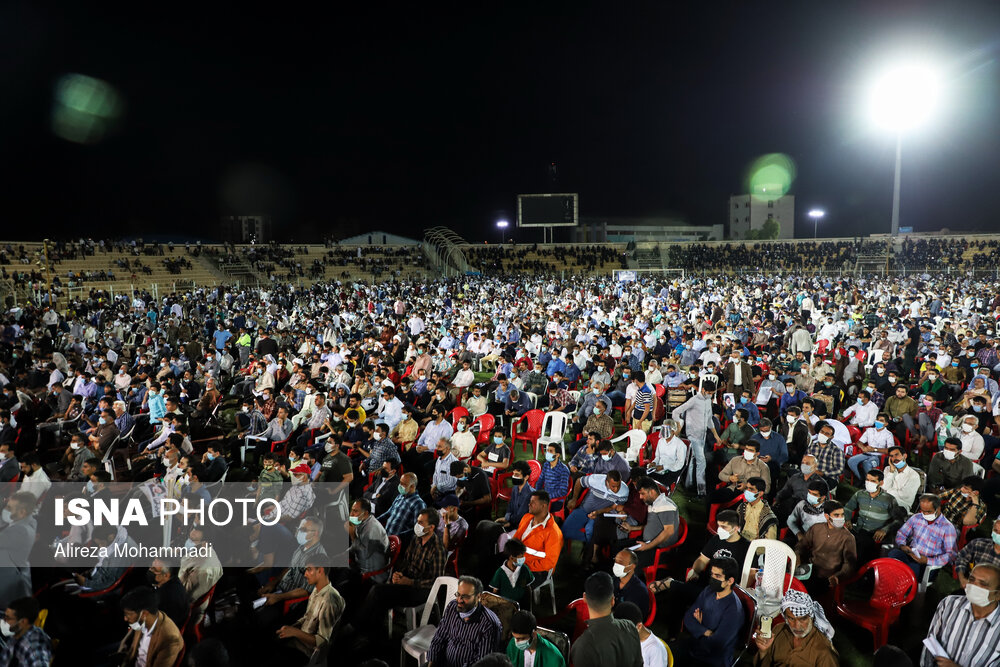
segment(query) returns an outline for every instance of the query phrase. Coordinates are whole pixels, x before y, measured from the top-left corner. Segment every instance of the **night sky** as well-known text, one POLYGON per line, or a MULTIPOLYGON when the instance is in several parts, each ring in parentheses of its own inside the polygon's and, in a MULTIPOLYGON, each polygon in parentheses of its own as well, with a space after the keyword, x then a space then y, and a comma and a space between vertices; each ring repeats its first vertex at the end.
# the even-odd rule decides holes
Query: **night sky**
POLYGON ((729 196, 744 190, 746 166, 761 153, 786 152, 799 167, 795 185, 799 235, 812 235, 807 208, 824 206, 828 231, 843 236, 889 230, 894 140, 871 129, 862 110, 865 86, 878 67, 904 53, 932 58, 948 72, 947 104, 931 125, 905 140, 901 224, 923 232, 940 229, 998 230, 996 192, 1000 166, 999 3, 881 1, 858 3, 598 3, 570 2, 494 3, 444 11, 427 2, 397 12, 380 3, 331 4, 328 13, 298 13, 278 2, 261 14, 212 15, 207 2, 187 9, 158 4, 156 14, 90 13, 91 3, 60 10, 22 1, 0 7, 0 140, 4 238, 144 236, 214 238, 213 224, 223 212, 271 212, 286 240, 311 240, 377 229, 418 237, 422 228, 446 224, 470 241, 497 240, 493 221, 512 214, 519 192, 579 192, 581 216, 674 216, 700 225, 725 222, 729 196), (73 72, 104 80, 119 93, 127 109, 105 138, 90 146, 56 137, 52 124, 56 81, 73 72), (558 183, 549 182, 549 163, 557 163, 558 183))

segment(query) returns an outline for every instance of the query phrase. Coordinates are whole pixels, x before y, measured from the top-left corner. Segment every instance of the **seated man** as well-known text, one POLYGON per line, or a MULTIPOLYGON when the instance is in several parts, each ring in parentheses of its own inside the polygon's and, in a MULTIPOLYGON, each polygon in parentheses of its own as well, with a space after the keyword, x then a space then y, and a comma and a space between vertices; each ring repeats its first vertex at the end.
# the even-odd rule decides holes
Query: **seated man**
MULTIPOLYGON (((567 509, 573 510, 563 524, 563 533, 567 539, 584 541, 588 545, 592 544, 594 521, 598 515, 612 512, 614 506, 624 504, 628 498, 628 490, 617 470, 612 470, 605 474, 593 474, 576 481, 573 498, 567 503, 567 509), (583 499, 579 507, 575 506, 583 488, 590 491, 583 499)), ((583 562, 588 564, 590 559, 585 557, 583 562)), ((590 552, 585 549, 585 556, 590 552)))
POLYGON ((816 523, 804 533, 796 545, 795 550, 800 564, 811 563, 813 572, 804 583, 812 596, 821 597, 829 588, 833 588, 848 577, 856 570, 857 558, 855 538, 845 526, 846 522, 844 508, 840 503, 834 500, 828 500, 823 507, 826 518, 826 524, 816 523))
POLYGON ((547 581, 555 567, 563 547, 563 532, 549 512, 550 497, 545 491, 538 490, 531 493, 528 508, 528 513, 524 515, 513 537, 523 543, 526 548, 526 564, 535 576, 534 588, 547 581))
POLYGON ((691 637, 674 643, 672 649, 677 664, 700 666, 724 667, 731 664, 742 624, 735 619, 743 619, 743 605, 733 590, 741 568, 733 558, 712 558, 708 565, 709 581, 684 616, 684 627, 691 637))
POLYGON ((781 601, 781 610, 785 623, 772 626, 771 637, 764 637, 758 632, 754 636, 758 652, 753 664, 758 667, 777 667, 797 665, 808 665, 816 667, 836 667, 840 665, 839 656, 830 639, 834 631, 826 617, 822 606, 805 593, 790 588, 781 601))
POLYGON ((123 665, 138 666, 175 665, 184 647, 184 643, 179 630, 172 620, 158 608, 156 594, 150 587, 141 586, 130 591, 123 596, 120 603, 125 622, 129 625, 129 630, 119 645, 118 652, 125 657, 123 665))
POLYGON ((307 517, 299 522, 296 538, 299 543, 291 558, 291 566, 285 569, 282 575, 259 589, 258 594, 265 598, 264 606, 257 610, 257 622, 259 626, 270 629, 276 625, 283 614, 282 607, 286 601, 298 599, 309 595, 313 589, 311 584, 306 581, 304 574, 307 562, 314 557, 328 559, 326 551, 322 544, 323 523, 315 517, 307 517))
POLYGON ((530 495, 535 489, 529 484, 530 468, 526 461, 515 461, 511 468, 512 474, 511 479, 512 483, 510 495, 510 499, 507 504, 506 512, 503 517, 499 517, 496 521, 504 530, 515 530, 522 518, 528 511, 528 504, 530 500, 530 495))
POLYGON ((608 440, 602 440, 597 447, 597 455, 592 465, 592 473, 597 474, 605 474, 613 470, 619 473, 623 482, 627 482, 630 478, 631 470, 624 457, 618 455, 612 443, 608 440))
POLYGON ((862 479, 865 473, 878 465, 881 461, 882 457, 894 443, 894 438, 891 432, 887 427, 888 417, 885 413, 879 413, 872 427, 866 429, 855 445, 855 451, 861 450, 849 459, 848 465, 857 479, 862 479))
POLYGON ((816 469, 815 457, 805 454, 799 465, 799 471, 789 476, 776 495, 774 503, 774 510, 781 522, 785 523, 795 508, 808 494, 809 485, 813 480, 823 479, 816 469))
POLYGON ((742 500, 737 507, 737 513, 740 518, 740 533, 749 541, 756 539, 775 539, 777 535, 777 519, 764 497, 766 483, 762 478, 754 477, 747 480, 742 500))
POLYGON ((4 632, 6 644, 0 654, 0 664, 9 665, 37 666, 41 667, 48 666, 53 661, 53 648, 51 639, 42 629, 35 624, 39 616, 40 606, 37 600, 31 596, 12 600, 7 606, 4 616, 4 621, 7 625, 7 631, 4 632))
POLYGON ((461 667, 472 664, 501 647, 502 627, 499 619, 491 610, 478 603, 483 586, 479 579, 471 576, 460 576, 455 599, 448 603, 436 628, 427 653, 428 664, 444 667, 461 667))
POLYGON ((815 458, 818 471, 827 481, 829 488, 836 488, 845 467, 845 459, 843 447, 833 442, 835 430, 831 423, 826 421, 817 422, 816 429, 817 433, 816 441, 808 447, 807 453, 815 458))
POLYGON ((963 479, 960 486, 940 495, 943 508, 942 513, 955 527, 960 533, 965 526, 978 526, 986 515, 986 506, 980 497, 984 484, 983 479, 973 474, 963 479))
POLYGON ((1000 633, 982 631, 994 627, 990 622, 996 618, 996 611, 1000 602, 1000 569, 993 565, 978 564, 969 575, 965 588, 965 595, 953 595, 944 597, 938 605, 929 627, 927 637, 939 645, 946 657, 935 657, 925 645, 921 655, 921 665, 989 665, 996 662, 995 657, 1000 649, 1000 633))
POLYGON ((355 629, 368 634, 373 639, 384 639, 386 613, 390 608, 423 605, 435 580, 444 574, 447 557, 442 543, 435 530, 439 522, 438 512, 431 508, 420 509, 417 520, 413 528, 414 536, 396 565, 388 583, 374 585, 358 613, 355 629))
POLYGON ((536 483, 537 487, 548 492, 551 498, 557 498, 565 496, 569 489, 571 474, 569 468, 561 460, 561 451, 559 445, 550 442, 545 449, 545 461, 541 467, 541 473, 536 483))
POLYGON ((921 480, 919 474, 908 465, 906 453, 901 447, 894 446, 889 449, 889 463, 884 470, 884 490, 895 498, 898 504, 908 512, 913 505, 921 486, 921 480))
MULTIPOLYGON (((385 529, 372 514, 372 505, 367 499, 359 498, 352 502, 348 526, 348 535, 350 543, 349 552, 352 567, 361 575, 382 570, 387 565, 389 542, 385 529)), ((384 583, 388 577, 388 573, 383 573, 372 577, 372 583, 384 583)))
POLYGON ((907 518, 907 511, 898 505, 894 497, 883 490, 884 473, 880 470, 872 468, 866 475, 865 488, 857 491, 848 501, 845 506, 845 515, 848 520, 848 525, 855 537, 859 563, 864 564, 877 557, 882 543, 887 537, 891 538, 907 518))
POLYGON ((725 465, 742 453, 743 445, 751 439, 755 433, 754 429, 748 422, 749 411, 743 407, 735 409, 733 420, 721 434, 719 444, 723 447, 714 453, 715 462, 721 465, 725 465))
POLYGON ((481 468, 471 466, 469 462, 456 461, 451 464, 451 475, 457 479, 456 493, 461 503, 461 511, 470 519, 470 523, 474 524, 488 515, 491 507, 492 497, 488 476, 481 468))
POLYGON ((277 639, 281 640, 272 656, 273 664, 292 665, 306 665, 316 650, 322 651, 328 648, 332 634, 345 609, 345 602, 337 590, 331 585, 327 572, 328 558, 324 555, 313 554, 308 560, 303 572, 305 581, 312 588, 303 617, 291 624, 282 626, 276 631, 277 639))
POLYGON ((961 455, 962 442, 957 438, 951 436, 945 440, 943 450, 932 457, 927 472, 926 480, 927 490, 939 494, 945 491, 954 489, 967 477, 973 474, 973 463, 971 459, 961 455))
POLYGON ((913 570, 919 582, 922 575, 924 567, 928 565, 942 566, 954 559, 957 532, 953 524, 940 513, 941 501, 938 496, 931 494, 922 494, 919 503, 919 512, 910 517, 897 532, 895 542, 897 547, 889 552, 888 557, 900 560, 913 570))
POLYGON ((745 443, 742 457, 731 459, 719 473, 718 480, 728 484, 724 488, 712 490, 709 495, 710 502, 714 504, 727 503, 745 491, 747 479, 758 478, 764 480, 765 488, 765 495, 770 486, 770 470, 767 464, 760 460, 758 456, 760 445, 756 440, 750 440, 745 443))
POLYGON ((158 608, 174 621, 181 628, 187 620, 190 610, 191 601, 183 585, 178 579, 179 567, 162 558, 154 558, 148 571, 147 576, 148 583, 156 590, 158 608))
POLYGON ((92 541, 96 546, 106 548, 108 553, 107 557, 99 559, 95 567, 86 574, 74 574, 73 578, 80 587, 95 591, 107 589, 126 573, 131 563, 129 556, 124 551, 130 551, 138 548, 137 544, 128 534, 124 527, 104 524, 106 525, 95 526, 92 536, 92 541), (119 556, 116 548, 121 548, 123 552, 119 556))
POLYGON ((955 561, 955 570, 960 586, 964 589, 972 568, 976 565, 990 565, 1000 569, 1000 518, 993 522, 991 537, 971 539, 958 554, 955 561))
POLYGON ((622 549, 616 554, 612 568, 612 573, 617 580, 615 588, 615 603, 631 602, 638 606, 644 619, 648 617, 650 604, 648 591, 642 577, 642 571, 639 567, 637 558, 634 552, 628 549, 622 549))
POLYGON ((679 536, 680 519, 677 505, 660 488, 654 480, 647 477, 640 480, 638 484, 638 493, 641 500, 647 507, 645 524, 638 526, 626 520, 619 520, 619 527, 627 533, 642 527, 642 537, 636 542, 627 538, 619 543, 620 548, 627 549, 637 557, 639 566, 642 570, 654 563, 656 550, 669 547, 676 543, 679 536))
POLYGON ((494 428, 491 434, 491 441, 478 453, 477 458, 483 470, 491 474, 498 470, 505 470, 510 464, 512 460, 511 450, 509 446, 505 444, 505 435, 503 429, 498 428, 494 428))

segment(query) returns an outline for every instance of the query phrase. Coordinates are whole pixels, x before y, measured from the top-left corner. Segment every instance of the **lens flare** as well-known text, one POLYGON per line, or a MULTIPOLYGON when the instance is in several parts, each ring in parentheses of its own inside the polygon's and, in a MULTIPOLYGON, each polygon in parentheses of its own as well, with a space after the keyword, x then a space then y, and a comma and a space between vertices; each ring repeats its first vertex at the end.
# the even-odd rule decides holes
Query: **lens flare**
POLYGON ((752 163, 748 171, 748 192, 754 197, 760 200, 767 201, 776 200, 789 192, 796 176, 796 168, 794 162, 789 156, 779 153, 774 153, 761 156, 752 163))

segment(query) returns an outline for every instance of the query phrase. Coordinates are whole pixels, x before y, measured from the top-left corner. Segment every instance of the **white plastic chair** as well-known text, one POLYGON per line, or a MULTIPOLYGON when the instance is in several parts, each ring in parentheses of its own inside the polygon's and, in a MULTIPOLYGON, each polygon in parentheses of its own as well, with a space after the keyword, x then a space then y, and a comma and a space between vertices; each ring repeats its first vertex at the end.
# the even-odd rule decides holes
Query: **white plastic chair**
POLYGON ((552 615, 556 615, 556 603, 554 587, 554 567, 548 571, 546 581, 534 589, 532 593, 534 607, 537 611, 540 602, 542 589, 548 588, 550 592, 550 599, 552 607, 552 615))
POLYGON ((528 391, 523 391, 523 393, 527 395, 531 403, 532 409, 537 409, 538 398, 539 399, 538 395, 532 392, 528 391))
MULTIPOLYGON (((459 582, 455 577, 441 576, 436 579, 424 604, 419 627, 416 623, 416 610, 421 607, 408 607, 403 610, 407 616, 407 627, 411 628, 410 620, 412 615, 413 622, 412 627, 402 638, 400 665, 404 667, 407 654, 417 659, 418 667, 428 664, 427 653, 437 628, 429 623, 432 610, 436 606, 440 589, 444 587, 446 591, 446 603, 452 600, 457 590, 459 582)), ((390 616, 390 634, 392 628, 390 616)))
POLYGON ((924 569, 923 574, 919 582, 917 592, 919 594, 924 594, 931 583, 931 574, 935 571, 940 569, 944 566, 939 566, 927 565, 924 569))
POLYGON ((740 585, 747 589, 750 572, 754 560, 759 550, 764 550, 762 579, 759 586, 755 587, 754 594, 758 601, 758 610, 773 616, 780 608, 780 601, 791 585, 791 578, 788 578, 788 586, 784 585, 789 571, 794 574, 797 562, 795 552, 787 545, 779 540, 755 539, 750 544, 743 566, 740 585))
POLYGON ((544 417, 541 429, 542 436, 536 441, 535 458, 537 460, 540 447, 544 447, 550 444, 556 444, 562 448, 562 458, 566 459, 565 445, 564 438, 569 421, 569 415, 562 412, 553 412, 549 411, 544 417))
POLYGON ((617 438, 611 440, 612 444, 627 439, 628 443, 626 451, 623 454, 624 459, 630 463, 637 461, 639 456, 640 450, 647 438, 646 433, 640 429, 632 429, 617 438))

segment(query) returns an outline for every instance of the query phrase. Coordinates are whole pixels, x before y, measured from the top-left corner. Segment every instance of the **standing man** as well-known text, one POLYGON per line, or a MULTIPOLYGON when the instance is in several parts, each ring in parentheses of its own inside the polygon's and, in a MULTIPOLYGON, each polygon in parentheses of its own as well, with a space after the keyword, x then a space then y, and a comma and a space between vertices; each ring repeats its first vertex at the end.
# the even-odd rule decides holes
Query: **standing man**
POLYGON ((618 620, 611 614, 614 601, 614 583, 610 575, 605 572, 597 572, 587 577, 583 598, 587 605, 589 614, 588 627, 571 647, 570 655, 571 663, 576 667, 643 667, 643 661, 638 633, 634 624, 626 620, 618 620))
POLYGON ((671 416, 675 420, 681 420, 686 418, 685 429, 690 442, 693 459, 688 468, 686 483, 689 488, 697 484, 697 494, 703 498, 706 494, 706 483, 705 478, 706 466, 705 443, 707 434, 710 430, 717 440, 721 439, 716 430, 713 417, 711 396, 715 394, 716 386, 709 381, 702 384, 701 388, 695 395, 673 411, 671 416))

